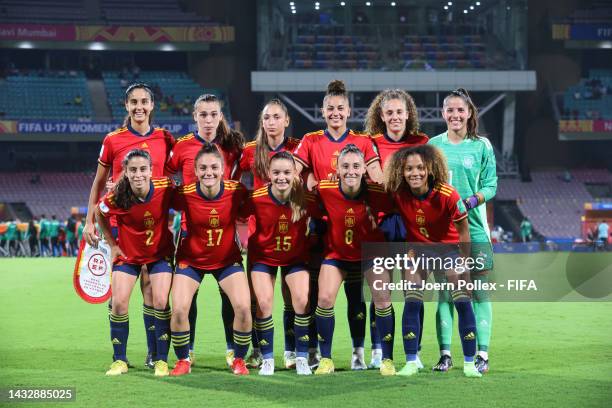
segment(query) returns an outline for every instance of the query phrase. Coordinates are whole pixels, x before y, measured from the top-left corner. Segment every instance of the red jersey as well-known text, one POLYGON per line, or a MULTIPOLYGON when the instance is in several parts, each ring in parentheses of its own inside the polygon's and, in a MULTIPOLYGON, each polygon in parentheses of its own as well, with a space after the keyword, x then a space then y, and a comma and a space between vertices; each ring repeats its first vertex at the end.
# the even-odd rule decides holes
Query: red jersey
POLYGON ((386 163, 388 158, 397 151, 403 148, 411 147, 428 143, 429 137, 423 133, 418 133, 405 136, 397 142, 392 139, 386 134, 378 134, 371 137, 376 147, 381 160, 381 168, 386 163))
MULTIPOLYGON (((178 139, 174 147, 170 153, 166 166, 167 171, 172 174, 182 172, 183 185, 191 184, 197 181, 195 175, 195 157, 206 141, 196 133, 191 133, 178 139)), ((223 157, 224 165, 224 179, 232 179, 232 173, 240 155, 240 151, 226 151, 219 145, 214 140, 213 141, 217 146, 223 157)))
POLYGON ((187 235, 180 243, 176 257, 177 264, 185 264, 199 269, 210 270, 221 268, 236 263, 242 263, 241 253, 236 241, 236 219, 240 209, 247 195, 247 191, 243 185, 236 181, 224 180, 217 196, 211 199, 206 198, 200 189, 199 183, 188 184, 179 188, 173 207, 184 212, 186 216, 187 235))
POLYGON ((164 174, 164 165, 175 141, 172 135, 166 130, 162 128, 152 128, 147 134, 143 135, 138 134, 132 127, 128 125, 106 135, 103 141, 98 161, 100 165, 111 168, 112 178, 115 183, 122 173, 122 162, 128 152, 134 149, 141 149, 147 151, 151 156, 153 177, 162 177, 164 174))
MULTIPOLYGON (((256 142, 253 141, 246 144, 239 161, 239 169, 243 172, 250 171, 253 175, 253 189, 256 190, 263 186, 267 183, 267 180, 261 179, 255 170, 255 164, 256 142)), ((290 137, 285 137, 284 141, 275 149, 269 152, 269 158, 279 152, 285 151, 292 152, 300 143, 299 139, 297 139, 290 137)))
POLYGON ((358 261, 362 259, 361 252, 361 243, 366 242, 379 242, 384 241, 384 234, 378 227, 372 225, 371 216, 380 212, 389 212, 391 208, 391 199, 384 191, 383 187, 374 183, 364 183, 360 194, 354 198, 349 198, 342 192, 338 181, 333 182, 324 180, 319 183, 318 189, 320 197, 328 214, 328 228, 326 238, 325 258, 349 261, 358 261))
POLYGON ((174 251, 173 238, 168 226, 169 209, 174 191, 170 179, 165 177, 152 179, 149 193, 143 202, 135 203, 127 211, 116 206, 113 192, 107 194, 97 206, 105 217, 115 216, 118 226, 118 240, 125 257, 119 257, 117 260, 132 264, 147 264, 168 257, 172 257, 174 251))
POLYGON ((307 251, 307 233, 309 216, 318 213, 314 194, 306 193, 305 201, 306 213, 298 222, 291 222, 292 212, 289 203, 282 204, 272 195, 271 186, 268 185, 252 192, 249 197, 248 205, 245 212, 254 216, 255 228, 248 240, 249 264, 262 263, 273 266, 284 266, 306 261, 307 251))
POLYGON ((449 243, 459 243, 459 236, 454 224, 469 216, 458 193, 451 185, 439 183, 423 197, 416 197, 410 191, 404 190, 393 194, 393 198, 405 224, 408 237, 416 242, 449 243))
POLYGON ((369 136, 356 133, 349 129, 336 141, 327 131, 322 130, 304 135, 299 145, 294 151, 295 159, 305 167, 312 171, 316 180, 327 180, 331 174, 336 174, 338 156, 343 147, 350 143, 354 144, 363 152, 366 166, 372 163, 380 160, 379 157, 369 136))

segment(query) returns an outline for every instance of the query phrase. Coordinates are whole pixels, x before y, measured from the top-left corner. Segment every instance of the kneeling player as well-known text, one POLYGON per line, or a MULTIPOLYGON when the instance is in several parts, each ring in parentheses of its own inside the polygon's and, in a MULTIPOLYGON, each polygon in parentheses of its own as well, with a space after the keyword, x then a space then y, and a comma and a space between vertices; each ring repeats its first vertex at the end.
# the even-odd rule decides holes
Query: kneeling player
MULTIPOLYGON (((446 160, 438 149, 429 144, 415 147, 403 149, 394 154, 386 170, 386 188, 392 194, 407 229, 408 236, 416 242, 428 243, 459 244, 463 256, 469 256, 469 249, 464 246, 470 242, 466 210, 460 197, 454 188, 447 184, 447 172, 446 160)), ((419 313, 423 303, 423 290, 406 290, 404 310, 402 320, 402 331, 407 364, 396 374, 408 376, 418 373, 417 355, 419 334, 421 329, 419 313)), ((474 357, 476 353, 476 324, 470 298, 467 292, 460 290, 452 290, 452 297, 459 316, 459 327, 464 355, 464 374, 468 377, 482 377, 474 365, 474 357)), ((415 274, 407 273, 406 279, 417 284, 413 287, 420 288, 426 276, 419 271, 415 274)), ((451 271, 447 276, 450 282, 456 281, 456 275, 451 271)))
MULTIPOLYGON (((325 258, 322 263, 318 284, 319 288, 318 303, 315 314, 322 358, 315 374, 328 374, 334 372, 334 364, 331 358, 332 341, 335 323, 334 306, 339 288, 344 279, 346 294, 355 293, 358 299, 350 299, 348 304, 361 305, 362 310, 347 310, 351 318, 350 323, 365 319, 365 306, 361 301, 362 276, 361 271, 361 242, 369 242, 384 241, 383 232, 376 226, 375 213, 388 211, 388 198, 380 185, 366 183, 363 179, 366 170, 363 153, 354 144, 348 144, 340 152, 338 159, 338 181, 321 181, 319 185, 319 194, 329 216, 329 224, 326 241, 325 258), (347 285, 358 285, 359 291, 347 291, 347 285)), ((350 367, 355 370, 366 369, 363 352, 363 337, 359 346, 354 344, 355 350, 350 367)))
POLYGON ((272 375, 274 371, 273 344, 274 330, 272 315, 274 290, 277 268, 281 267, 281 278, 285 280, 290 291, 292 306, 295 312, 294 325, 296 344, 296 370, 298 375, 311 375, 311 370, 308 363, 308 351, 309 341, 308 328, 310 320, 308 301, 309 276, 305 264, 308 220, 307 207, 315 207, 313 194, 309 194, 305 197, 297 174, 295 162, 290 152, 278 152, 270 159, 269 178, 270 184, 254 191, 250 196, 248 213, 254 215, 255 229, 249 239, 249 259, 253 289, 257 302, 257 309, 255 327, 263 357, 263 362, 259 374, 264 375, 272 375))
POLYGON ((96 214, 100 228, 111 249, 113 264, 112 284, 113 292, 110 318, 111 338, 114 350, 113 362, 106 375, 119 375, 128 372, 126 352, 129 330, 128 311, 129 299, 134 285, 144 264, 148 268, 152 287, 158 360, 155 363, 155 376, 168 376, 167 358, 169 343, 169 330, 170 310, 168 306, 168 295, 172 280, 171 258, 174 251, 172 237, 168 227, 168 211, 173 192, 170 180, 166 178, 152 178, 151 156, 144 150, 133 150, 128 153, 123 161, 123 175, 114 188, 96 207, 96 214), (112 235, 109 217, 116 216, 118 227, 119 245, 112 235))
POLYGON ((248 284, 243 268, 241 254, 235 239, 236 221, 240 208, 246 197, 247 191, 239 182, 223 180, 223 160, 218 148, 211 144, 205 144, 197 154, 195 160, 195 173, 197 182, 180 188, 173 207, 185 213, 187 227, 187 235, 180 243, 176 258, 176 268, 172 291, 173 314, 171 324, 172 340, 178 360, 170 375, 176 376, 187 374, 192 369, 189 357, 189 324, 188 315, 192 299, 205 274, 209 273, 213 275, 222 289, 228 296, 234 311, 233 332, 235 356, 231 369, 235 375, 245 375, 249 374, 244 361, 251 339, 252 321, 250 309, 250 296, 248 284))

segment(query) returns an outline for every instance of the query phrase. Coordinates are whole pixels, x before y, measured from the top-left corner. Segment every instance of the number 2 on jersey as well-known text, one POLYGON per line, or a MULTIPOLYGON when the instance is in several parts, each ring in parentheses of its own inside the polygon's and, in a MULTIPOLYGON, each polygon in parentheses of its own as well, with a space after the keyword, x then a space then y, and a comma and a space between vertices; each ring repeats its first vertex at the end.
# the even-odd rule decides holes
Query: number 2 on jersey
POLYGON ((146 246, 151 246, 154 244, 153 240, 154 234, 154 230, 145 230, 145 232, 147 236, 145 243, 146 246))

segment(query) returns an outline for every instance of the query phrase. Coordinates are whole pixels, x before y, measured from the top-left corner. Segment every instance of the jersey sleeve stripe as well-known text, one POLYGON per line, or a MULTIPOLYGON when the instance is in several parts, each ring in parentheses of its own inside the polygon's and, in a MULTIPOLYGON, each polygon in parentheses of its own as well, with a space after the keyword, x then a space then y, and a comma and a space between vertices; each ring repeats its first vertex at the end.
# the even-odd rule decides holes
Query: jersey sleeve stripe
POLYGON ((107 168, 112 166, 111 165, 106 163, 101 160, 98 160, 98 163, 102 166, 107 168))
POLYGON ((463 214, 459 217, 455 219, 453 219, 453 222, 458 222, 468 217, 468 213, 467 212, 463 214))
POLYGON ((376 162, 380 162, 380 157, 378 156, 376 156, 370 159, 370 160, 366 162, 366 166, 368 166, 373 163, 376 162))

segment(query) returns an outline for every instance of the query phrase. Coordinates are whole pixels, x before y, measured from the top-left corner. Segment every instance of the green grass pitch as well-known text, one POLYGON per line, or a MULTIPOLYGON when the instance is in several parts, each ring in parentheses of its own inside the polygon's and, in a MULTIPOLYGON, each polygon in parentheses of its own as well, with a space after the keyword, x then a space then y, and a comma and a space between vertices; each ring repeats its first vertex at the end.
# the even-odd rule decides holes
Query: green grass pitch
MULTIPOLYGON (((112 348, 110 343, 106 304, 90 305, 78 298, 72 287, 73 259, 0 259, 1 353, 0 387, 77 387, 76 401, 52 406, 82 407, 216 407, 344 407, 410 406, 419 407, 577 407, 610 406, 612 391, 612 324, 610 303, 495 303, 493 336, 490 353, 491 371, 481 379, 467 379, 462 376, 460 342, 454 338, 453 353, 457 367, 447 374, 435 374, 430 371, 438 356, 435 335, 435 304, 427 302, 422 357, 428 369, 413 378, 381 377, 377 371, 350 372, 350 346, 343 291, 336 306, 336 327, 333 353, 338 372, 332 376, 299 378, 292 372, 282 369, 282 302, 277 295, 275 312, 277 373, 271 377, 259 377, 253 369, 249 377, 236 378, 225 367, 224 354, 225 348, 220 315, 220 302, 217 286, 211 277, 206 277, 198 299, 199 313, 196 350, 197 361, 191 376, 158 379, 142 367, 146 351, 139 290, 134 291, 130 308, 131 331, 127 356, 136 367, 126 375, 110 378, 103 375, 111 362, 112 348)), ((403 364, 403 352, 400 337, 401 304, 395 304, 398 320, 394 358, 399 369, 403 364)), ((0 404, 6 406, 28 406, 33 404, 0 404)), ((171 350, 169 364, 173 366, 175 359, 171 350)))

